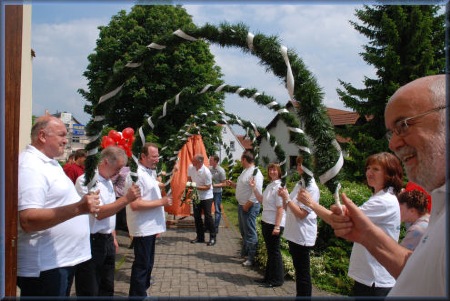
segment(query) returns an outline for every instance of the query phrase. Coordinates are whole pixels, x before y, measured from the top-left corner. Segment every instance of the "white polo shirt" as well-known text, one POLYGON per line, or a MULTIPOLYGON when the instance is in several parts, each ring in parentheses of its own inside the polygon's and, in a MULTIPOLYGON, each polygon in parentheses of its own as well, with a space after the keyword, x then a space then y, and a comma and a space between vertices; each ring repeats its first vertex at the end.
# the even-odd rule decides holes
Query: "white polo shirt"
POLYGON ((206 165, 202 165, 202 166, 198 171, 191 163, 188 168, 188 176, 190 176, 193 182, 196 182, 196 185, 199 186, 210 185, 210 189, 206 190, 198 190, 199 199, 202 200, 212 199, 213 197, 212 179, 212 175, 209 169, 204 166, 206 165))
MULTIPOLYGON (((253 192, 252 188, 249 184, 250 179, 253 177, 253 173, 256 167, 252 165, 250 168, 244 169, 238 178, 236 184, 236 188, 235 195, 239 205, 244 205, 249 200, 255 203, 258 202, 253 192)), ((263 176, 260 170, 258 169, 257 173, 254 177, 257 190, 262 194, 263 180, 263 176)))
MULTIPOLYGON (((278 208, 283 206, 283 202, 282 198, 278 194, 278 190, 281 186, 281 180, 279 179, 268 184, 266 188, 263 192, 263 199, 262 203, 263 209, 261 217, 262 221, 272 225, 275 225, 278 208)), ((283 210, 282 218, 280 222, 280 226, 283 227, 285 226, 285 210, 283 210)))
MULTIPOLYGON (((45 230, 25 233, 19 225, 18 234, 17 275, 24 277, 38 277, 41 271, 62 267, 74 266, 91 258, 89 231, 89 221, 88 214, 83 214, 75 217, 45 230)), ((52 208, 64 206, 78 202, 80 198, 72 182, 66 175, 57 161, 49 158, 29 144, 19 157, 18 186, 18 211, 33 208, 52 208)))
MULTIPOLYGON (((297 195, 299 190, 302 186, 301 184, 297 183, 290 194, 290 200, 296 205, 308 212, 308 215, 302 219, 294 215, 294 214, 288 206, 286 210, 286 222, 283 237, 287 240, 302 246, 314 246, 317 238, 317 215, 313 210, 297 200, 297 195)), ((315 202, 319 203, 320 191, 316 183, 314 178, 311 178, 310 184, 306 188, 315 202)))
MULTIPOLYGON (((95 191, 100 190, 100 205, 104 205, 114 203, 116 199, 115 194, 114 188, 111 179, 106 179, 101 176, 97 169, 94 176, 98 179, 96 183, 91 190, 95 191)), ((115 214, 109 217, 99 220, 95 218, 93 214, 89 214, 90 232, 92 234, 98 233, 107 234, 111 234, 115 230, 116 220, 116 216, 115 214)), ((84 185, 84 174, 77 178, 75 186, 78 193, 81 197, 89 192, 88 187, 84 185)))
MULTIPOLYGON (((127 205, 126 209, 128 230, 130 235, 138 237, 155 235, 156 234, 166 232, 166 225, 165 214, 163 206, 157 206, 157 207, 145 210, 133 211, 129 205, 127 205)), ((141 200, 148 202, 152 202, 162 198, 161 193, 156 176, 155 171, 147 168, 139 163, 137 171, 138 176, 137 185, 139 186, 141 193, 141 200)))

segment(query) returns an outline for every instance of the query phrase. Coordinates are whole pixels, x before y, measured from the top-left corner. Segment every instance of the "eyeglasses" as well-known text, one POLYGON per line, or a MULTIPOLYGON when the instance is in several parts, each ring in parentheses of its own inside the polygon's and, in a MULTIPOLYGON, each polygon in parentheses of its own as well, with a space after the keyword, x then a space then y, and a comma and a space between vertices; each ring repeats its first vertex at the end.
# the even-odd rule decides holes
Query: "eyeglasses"
POLYGON ((385 135, 388 141, 390 141, 394 133, 398 136, 404 136, 406 133, 410 125, 412 120, 419 118, 446 108, 446 106, 440 106, 420 114, 397 121, 394 126, 393 129, 387 131, 385 135))

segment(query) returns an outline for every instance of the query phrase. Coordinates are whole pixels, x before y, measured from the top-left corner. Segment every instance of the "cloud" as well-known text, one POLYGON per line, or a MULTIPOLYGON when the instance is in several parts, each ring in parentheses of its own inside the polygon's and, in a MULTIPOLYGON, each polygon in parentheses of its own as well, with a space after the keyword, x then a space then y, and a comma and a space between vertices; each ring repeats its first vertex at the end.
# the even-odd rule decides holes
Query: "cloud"
MULTIPOLYGON (((282 44, 295 51, 315 77, 325 93, 324 105, 336 108, 343 108, 343 104, 338 99, 335 91, 338 86, 338 78, 358 86, 362 81, 364 76, 373 74, 372 68, 364 63, 358 53, 362 51, 362 47, 366 42, 362 36, 352 28, 348 21, 353 18, 354 9, 358 6, 302 5, 230 5, 208 4, 210 5, 184 5, 188 13, 192 15, 194 23, 202 27, 206 22, 215 25, 225 22, 232 24, 242 23, 248 26, 251 32, 278 36, 282 44)), ((32 48, 37 52, 33 62, 33 114, 40 115, 47 109, 52 113, 59 111, 71 112, 80 121, 86 124, 90 117, 82 111, 85 103, 83 98, 76 92, 80 88, 86 89, 86 80, 82 74, 86 69, 88 63, 87 56, 93 52, 98 34, 98 26, 107 24, 112 16, 110 10, 104 9, 110 13, 104 16, 103 10, 98 10, 98 17, 59 17, 57 21, 47 22, 40 17, 40 22, 32 25, 32 48)), ((281 104, 285 104, 289 97, 281 79, 266 71, 256 57, 243 53, 241 49, 233 48, 223 48, 212 44, 211 51, 215 56, 216 62, 222 69, 226 83, 247 88, 256 88, 259 92, 272 96, 281 104)), ((225 102, 225 108, 231 113, 239 115, 244 119, 251 120, 261 126, 267 125, 275 114, 267 108, 262 108, 250 100, 229 95, 225 102)), ((124 9, 129 10, 129 6, 124 5, 124 9)))

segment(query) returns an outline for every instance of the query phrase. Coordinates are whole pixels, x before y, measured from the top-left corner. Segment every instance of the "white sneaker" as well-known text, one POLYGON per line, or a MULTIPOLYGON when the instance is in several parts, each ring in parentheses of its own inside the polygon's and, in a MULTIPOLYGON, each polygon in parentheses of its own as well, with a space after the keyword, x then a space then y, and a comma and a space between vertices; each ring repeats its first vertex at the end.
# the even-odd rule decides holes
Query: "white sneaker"
POLYGON ((252 266, 253 266, 253 262, 249 260, 246 260, 246 261, 242 263, 242 265, 247 267, 252 266))

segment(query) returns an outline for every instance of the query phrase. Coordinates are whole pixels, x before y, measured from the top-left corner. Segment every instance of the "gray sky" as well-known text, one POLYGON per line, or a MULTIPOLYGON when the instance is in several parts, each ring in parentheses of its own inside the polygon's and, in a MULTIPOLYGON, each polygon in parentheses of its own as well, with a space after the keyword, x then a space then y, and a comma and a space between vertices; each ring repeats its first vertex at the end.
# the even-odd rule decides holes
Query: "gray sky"
MULTIPOLYGON (((325 106, 341 109, 346 109, 338 98, 336 91, 339 79, 352 83, 355 87, 362 87, 363 76, 374 77, 374 69, 365 63, 359 55, 367 40, 350 25, 349 20, 358 21, 354 15, 355 8, 362 8, 362 5, 312 5, 308 4, 286 5, 221 5, 217 4, 207 5, 184 5, 188 13, 193 16, 193 20, 199 27, 207 23, 218 25, 223 22, 234 24, 241 22, 247 25, 252 33, 261 33, 267 36, 277 35, 284 46, 295 51, 315 77, 325 93, 324 100, 325 106)), ((32 47, 36 53, 33 63, 33 115, 42 115, 47 108, 50 113, 68 111, 83 124, 87 123, 90 117, 83 110, 86 101, 76 91, 80 88, 86 89, 87 81, 82 75, 88 64, 87 56, 94 50, 98 36, 98 26, 107 25, 112 17, 122 9, 129 11, 131 6, 130 2, 106 2, 106 4, 84 2, 64 4, 60 2, 32 2, 32 47)), ((230 85, 256 89, 276 98, 279 104, 285 104, 290 99, 282 81, 260 66, 257 58, 243 52, 237 48, 222 48, 213 44, 211 50, 223 72, 225 82, 230 85)), ((275 115, 271 110, 261 107, 245 98, 229 95, 224 102, 227 111, 262 126, 267 125, 275 115)))

